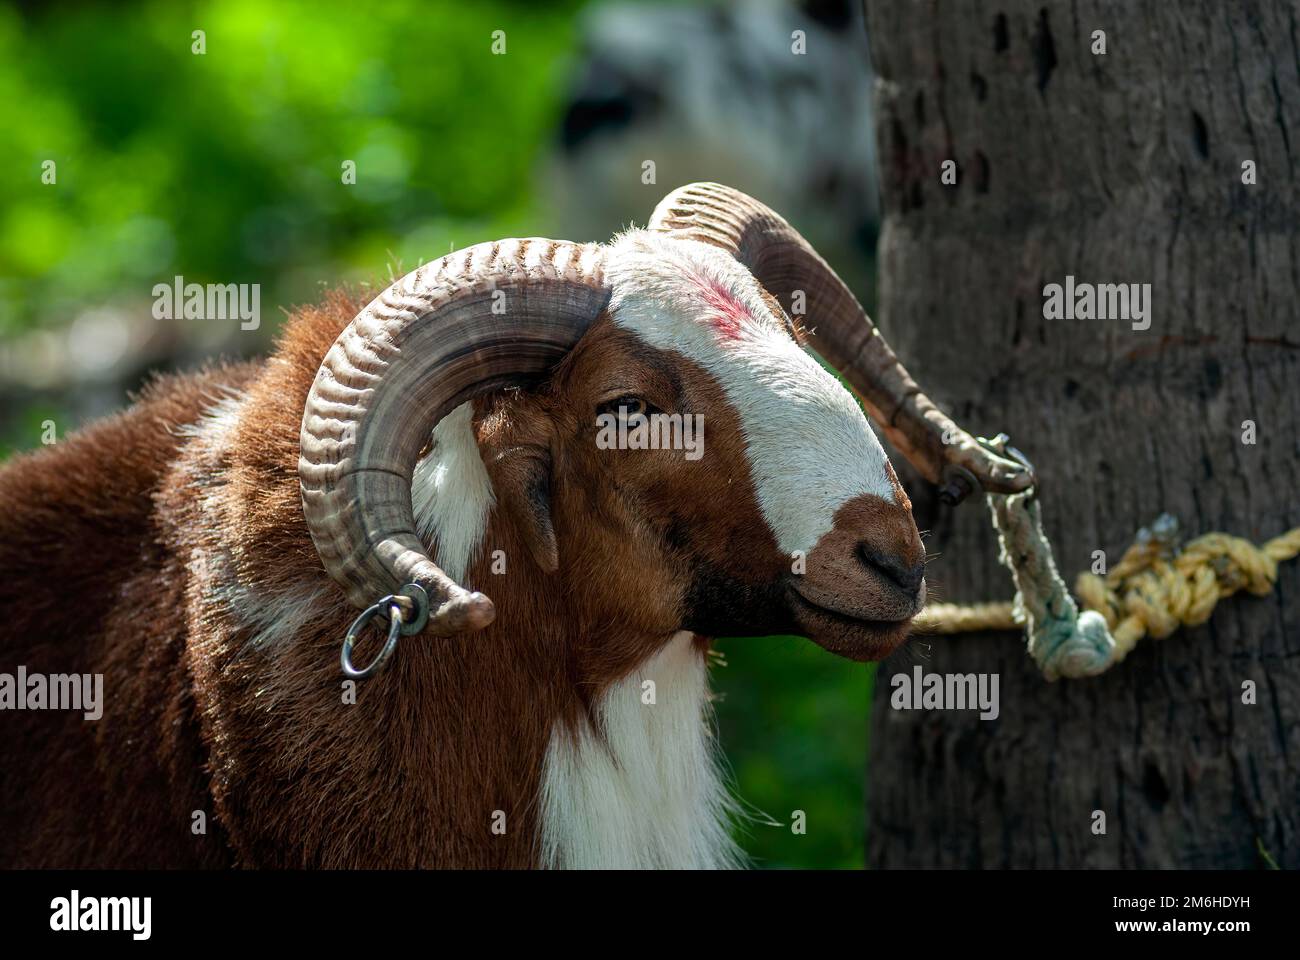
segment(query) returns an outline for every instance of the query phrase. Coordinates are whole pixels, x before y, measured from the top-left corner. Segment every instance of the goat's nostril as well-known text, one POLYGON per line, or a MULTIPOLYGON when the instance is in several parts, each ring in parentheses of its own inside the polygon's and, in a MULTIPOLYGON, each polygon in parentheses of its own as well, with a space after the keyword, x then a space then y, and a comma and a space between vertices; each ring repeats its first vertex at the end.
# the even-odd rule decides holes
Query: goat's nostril
POLYGON ((913 565, 907 565, 900 560, 883 553, 864 542, 859 544, 857 552, 858 558, 865 567, 883 576, 890 582, 909 593, 917 593, 924 578, 925 568, 924 562, 913 565))

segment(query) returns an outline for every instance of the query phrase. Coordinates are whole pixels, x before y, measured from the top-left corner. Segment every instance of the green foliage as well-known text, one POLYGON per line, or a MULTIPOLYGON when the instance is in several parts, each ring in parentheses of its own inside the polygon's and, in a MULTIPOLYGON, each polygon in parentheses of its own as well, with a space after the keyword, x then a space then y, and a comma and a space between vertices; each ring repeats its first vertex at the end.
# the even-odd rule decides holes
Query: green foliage
POLYGON ((313 297, 319 281, 371 277, 393 258, 409 266, 485 238, 541 230, 529 215, 539 150, 555 126, 564 59, 573 42, 575 3, 405 2, 323 7, 305 2, 268 4, 238 0, 190 6, 157 1, 125 12, 114 5, 24 16, 0 7, 0 123, 6 131, 8 174, 0 186, 0 334, 47 320, 47 304, 100 302, 120 290, 145 291, 178 271, 194 282, 262 282, 265 304, 288 304, 313 297), (490 56, 493 30, 506 29, 507 56, 490 56), (41 183, 42 162, 57 163, 57 185, 41 183), (356 162, 356 185, 342 185, 342 163, 356 162), (190 52, 196 29, 205 30, 206 54, 190 52))
MULTIPOLYGON (((23 405, 13 431, 16 435, 30 440, 34 444, 43 443, 46 436, 51 437, 55 442, 62 437, 57 425, 66 422, 62 409, 41 400, 23 405)), ((2 437, 0 437, 0 464, 7 457, 18 451, 2 437)))
POLYGON ((798 636, 723 640, 716 643, 727 663, 712 670, 713 683, 721 701, 716 705, 721 743, 734 774, 736 791, 752 816, 740 833, 741 845, 761 867, 861 868, 864 860, 864 802, 865 762, 874 665, 865 666, 837 658, 798 636), (806 814, 806 833, 794 833, 792 816, 797 809, 806 814))

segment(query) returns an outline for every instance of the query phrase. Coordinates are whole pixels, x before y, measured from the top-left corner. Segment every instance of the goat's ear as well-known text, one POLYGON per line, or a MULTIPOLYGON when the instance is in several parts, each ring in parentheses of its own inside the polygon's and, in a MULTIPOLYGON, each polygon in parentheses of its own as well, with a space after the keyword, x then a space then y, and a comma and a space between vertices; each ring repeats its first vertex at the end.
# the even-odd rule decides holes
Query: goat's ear
POLYGON ((507 490, 507 508, 513 515, 535 561, 541 569, 548 573, 556 571, 559 566, 557 541, 552 522, 550 489, 553 462, 549 448, 529 446, 516 447, 504 453, 499 479, 507 490))
POLYGON ((551 515, 551 490, 554 459, 552 448, 554 429, 550 418, 533 403, 524 402, 512 406, 506 440, 491 460, 490 470, 498 501, 503 504, 517 526, 538 566, 548 573, 558 570, 558 548, 551 515))

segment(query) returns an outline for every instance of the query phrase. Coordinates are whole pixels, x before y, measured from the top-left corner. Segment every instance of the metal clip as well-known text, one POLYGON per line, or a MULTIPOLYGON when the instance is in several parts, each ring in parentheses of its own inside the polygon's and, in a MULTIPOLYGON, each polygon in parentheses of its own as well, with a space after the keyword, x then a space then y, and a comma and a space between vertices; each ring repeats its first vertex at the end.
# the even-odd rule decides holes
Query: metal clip
POLYGON ((397 594, 385 596, 362 612, 349 627, 342 647, 340 660, 344 675, 351 679, 360 680, 370 678, 384 666, 395 650, 399 636, 418 634, 427 624, 429 612, 428 595, 422 587, 412 583, 404 586, 397 594), (384 615, 385 610, 390 621, 385 645, 370 664, 360 670, 353 665, 351 657, 360 633, 373 618, 384 615))
POLYGON ((1032 478, 1032 484, 1027 491, 1029 500, 1036 499, 1038 490, 1037 475, 1034 466, 1023 452, 1010 444, 1010 437, 1003 431, 991 439, 976 436, 976 442, 994 454, 1012 459, 1022 465, 1032 478))
POLYGON ((948 463, 943 468, 938 496, 941 502, 948 506, 954 506, 960 503, 981 487, 978 480, 972 472, 966 468, 954 463, 948 463))

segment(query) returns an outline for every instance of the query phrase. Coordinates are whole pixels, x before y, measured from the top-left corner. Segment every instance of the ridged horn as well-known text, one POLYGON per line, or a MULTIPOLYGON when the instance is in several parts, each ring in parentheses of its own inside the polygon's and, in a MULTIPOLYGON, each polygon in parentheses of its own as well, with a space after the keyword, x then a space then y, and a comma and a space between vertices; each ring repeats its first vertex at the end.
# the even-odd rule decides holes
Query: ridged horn
POLYGON ((797 230, 771 208, 738 190, 720 184, 703 182, 682 186, 666 196, 653 211, 647 229, 712 244, 731 252, 789 312, 794 291, 803 290, 809 325, 816 329, 808 344, 845 377, 896 448, 932 483, 948 482, 951 465, 968 469, 985 489, 1003 493, 1023 490, 1033 483, 1033 475, 1020 463, 999 457, 984 448, 942 412, 924 394, 884 340, 851 290, 797 230))
POLYGON ((440 635, 484 628, 496 615, 490 598, 457 585, 430 558, 416 531, 411 498, 412 473, 433 426, 456 406, 480 394, 537 381, 563 359, 608 302, 602 247, 541 239, 521 239, 479 244, 427 264, 398 280, 366 306, 339 336, 321 363, 305 406, 300 435, 299 477, 305 519, 325 570, 342 586, 351 602, 362 609, 413 581, 430 596, 429 632, 440 635))

